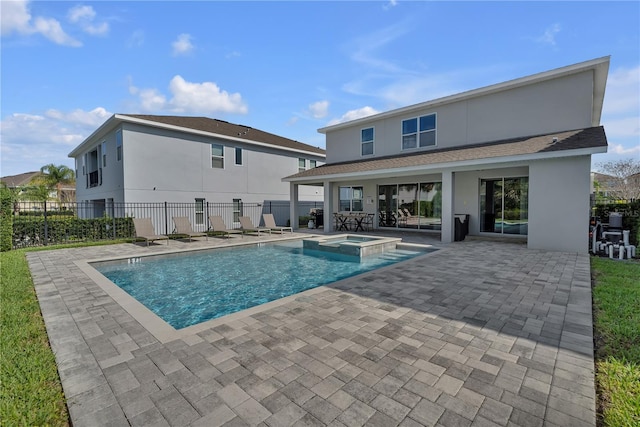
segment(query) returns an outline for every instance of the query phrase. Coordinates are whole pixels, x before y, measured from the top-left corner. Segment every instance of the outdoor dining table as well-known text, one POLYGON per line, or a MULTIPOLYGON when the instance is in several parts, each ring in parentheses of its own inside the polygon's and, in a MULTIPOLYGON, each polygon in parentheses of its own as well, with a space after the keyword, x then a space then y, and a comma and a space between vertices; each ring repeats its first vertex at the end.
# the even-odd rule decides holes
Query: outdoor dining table
POLYGON ((364 228, 363 224, 364 220, 368 218, 369 214, 365 213, 352 213, 341 213, 333 213, 336 221, 336 230, 340 231, 343 230, 347 231, 351 231, 351 227, 356 232, 360 230, 364 232, 364 228))

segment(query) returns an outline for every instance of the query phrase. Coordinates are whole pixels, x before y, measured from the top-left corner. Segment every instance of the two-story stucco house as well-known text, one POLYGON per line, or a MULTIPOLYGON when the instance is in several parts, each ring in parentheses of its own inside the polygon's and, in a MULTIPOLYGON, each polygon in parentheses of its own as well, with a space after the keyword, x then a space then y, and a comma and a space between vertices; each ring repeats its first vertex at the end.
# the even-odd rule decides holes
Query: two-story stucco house
MULTIPOLYGON (((75 159, 77 182, 76 198, 79 203, 90 203, 93 207, 93 216, 99 216, 113 204, 166 202, 177 203, 238 203, 261 203, 266 200, 289 200, 289 185, 281 180, 283 176, 315 167, 325 162, 325 150, 250 127, 204 117, 163 116, 151 115, 116 114, 111 117, 68 155, 75 159)), ((300 194, 300 201, 323 201, 323 187, 305 187, 300 194)))
MULTIPOLYGON (((373 227, 379 229, 431 230, 440 233, 442 242, 454 241, 455 215, 469 215, 469 234, 526 238, 528 247, 583 252, 588 251, 588 232, 591 154, 607 152, 607 140, 600 122, 610 57, 604 57, 335 125, 319 129, 326 137, 327 162, 323 166, 286 177, 291 186, 291 200, 301 197, 298 185, 323 185, 325 217, 341 211, 362 211, 374 215, 373 227)), ((296 218, 295 203, 291 203, 291 217, 296 218)), ((332 228, 330 220, 324 220, 327 232, 332 228)))

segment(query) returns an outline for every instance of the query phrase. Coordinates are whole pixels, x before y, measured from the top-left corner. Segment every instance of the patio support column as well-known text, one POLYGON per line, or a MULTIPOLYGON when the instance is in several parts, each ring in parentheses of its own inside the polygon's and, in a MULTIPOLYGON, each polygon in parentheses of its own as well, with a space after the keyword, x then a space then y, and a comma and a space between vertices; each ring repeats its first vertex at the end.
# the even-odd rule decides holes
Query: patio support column
POLYGON ((290 182, 290 223, 291 227, 295 230, 299 229, 299 220, 298 205, 299 189, 299 185, 292 182, 290 182))
POLYGON ((441 243, 449 243, 454 241, 454 173, 450 170, 442 171, 442 207, 441 230, 441 243))
POLYGON ((324 193, 324 214, 323 223, 324 221, 323 230, 324 233, 329 233, 332 231, 333 223, 333 218, 334 206, 332 194, 333 194, 334 184, 330 181, 323 181, 324 193))

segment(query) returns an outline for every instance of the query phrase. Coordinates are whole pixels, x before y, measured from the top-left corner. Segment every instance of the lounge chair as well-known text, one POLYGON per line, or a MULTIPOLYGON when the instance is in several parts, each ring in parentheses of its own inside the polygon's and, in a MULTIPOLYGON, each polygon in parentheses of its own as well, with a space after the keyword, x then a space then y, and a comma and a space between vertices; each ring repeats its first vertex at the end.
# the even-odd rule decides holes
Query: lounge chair
POLYGON ((252 222, 250 218, 242 215, 239 219, 241 226, 241 230, 245 233, 257 233, 259 237, 261 232, 267 232, 271 235, 271 229, 262 227, 255 227, 252 222))
POLYGON ((277 226, 273 215, 274 214, 263 214, 263 218, 265 225, 265 227, 270 229, 272 231, 276 231, 282 234, 283 234, 285 230, 289 230, 292 234, 294 232, 293 231, 292 227, 288 227, 284 226, 285 227, 277 226))
POLYGON ((133 218, 136 239, 144 239, 149 247, 150 240, 152 242, 156 240, 167 240, 167 246, 169 241, 169 237, 165 235, 159 235, 155 233, 154 227, 150 218, 133 218))
POLYGON ((209 232, 216 234, 221 234, 229 238, 231 234, 239 234, 243 236, 242 230, 232 229, 228 229, 225 224, 222 216, 209 216, 210 226, 211 227, 209 232))
POLYGON ((205 236, 208 241, 208 236, 206 232, 194 232, 188 217, 173 217, 173 221, 175 226, 174 234, 185 235, 189 237, 189 241, 192 241, 192 238, 195 237, 205 236))

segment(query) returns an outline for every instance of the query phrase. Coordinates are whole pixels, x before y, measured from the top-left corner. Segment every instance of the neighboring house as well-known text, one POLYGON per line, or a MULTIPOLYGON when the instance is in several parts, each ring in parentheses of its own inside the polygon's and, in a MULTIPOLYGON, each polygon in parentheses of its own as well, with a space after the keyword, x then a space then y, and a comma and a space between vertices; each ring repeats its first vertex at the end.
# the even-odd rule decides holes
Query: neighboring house
MULTIPOLYGON (((201 204, 205 202, 222 203, 261 203, 267 200, 289 201, 290 185, 281 181, 282 176, 312 168, 325 162, 325 150, 250 127, 204 117, 195 117, 116 114, 111 117, 68 155, 76 161, 77 202, 93 205, 93 216, 99 216, 106 212, 111 214, 110 207, 120 204, 164 202, 201 204)), ((298 199, 306 201, 323 201, 322 187, 306 187, 301 189, 298 199)))
POLYGON ((596 172, 591 172, 591 191, 592 201, 595 203, 610 202, 614 201, 623 202, 629 202, 635 200, 640 199, 640 173, 631 175, 624 179, 609 175, 596 172))
MULTIPOLYGON (((32 202, 26 198, 24 194, 28 194, 24 191, 27 187, 34 186, 33 179, 41 175, 41 171, 35 171, 33 172, 28 172, 17 175, 1 177, 0 182, 4 183, 9 189, 21 189, 20 194, 22 195, 21 200, 25 202, 32 202)), ((75 202, 75 186, 73 185, 63 185, 61 188, 61 197, 63 204, 66 202, 75 202)), ((57 189, 53 189, 49 195, 51 203, 52 201, 51 207, 57 206, 57 189)))
MULTIPOLYGON (((579 252, 588 251, 588 234, 591 154, 607 152, 607 140, 600 121, 609 64, 609 56, 545 72, 319 129, 326 137, 327 163, 319 168, 287 176, 284 180, 292 184, 292 200, 295 200, 296 185, 324 185, 324 215, 341 211, 363 211, 375 215, 374 226, 379 229, 433 230, 440 233, 442 242, 454 241, 455 215, 469 215, 469 234, 526 238, 528 247, 579 252)), ((291 218, 297 218, 296 205, 291 203, 291 218)))

